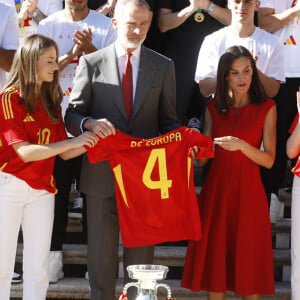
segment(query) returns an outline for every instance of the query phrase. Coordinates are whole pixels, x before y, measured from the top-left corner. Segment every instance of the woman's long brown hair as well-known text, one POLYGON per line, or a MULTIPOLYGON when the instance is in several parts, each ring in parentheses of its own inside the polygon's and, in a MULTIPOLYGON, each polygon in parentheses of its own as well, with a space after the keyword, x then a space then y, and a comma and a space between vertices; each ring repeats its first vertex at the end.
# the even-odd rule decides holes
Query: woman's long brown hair
POLYGON ((36 101, 40 99, 50 119, 55 123, 59 121, 60 117, 60 104, 63 98, 63 94, 59 84, 59 75, 57 69, 54 73, 53 82, 43 82, 40 87, 38 94, 36 94, 37 80, 37 63, 39 58, 42 53, 51 47, 54 47, 58 57, 58 48, 55 42, 51 39, 42 35, 34 34, 25 38, 19 47, 15 55, 9 75, 8 79, 3 89, 12 88, 17 89, 20 93, 20 102, 25 104, 29 112, 32 113, 37 109, 36 101))
POLYGON ((229 84, 227 78, 232 67, 233 62, 238 58, 245 57, 249 59, 253 72, 251 84, 249 88, 249 97, 250 103, 257 104, 261 103, 267 100, 266 94, 262 84, 259 77, 255 61, 249 50, 242 46, 232 46, 226 50, 224 54, 221 56, 218 64, 217 79, 216 92, 216 96, 218 100, 217 105, 219 112, 224 113, 230 111, 230 107, 232 103, 232 100, 229 94, 229 84))

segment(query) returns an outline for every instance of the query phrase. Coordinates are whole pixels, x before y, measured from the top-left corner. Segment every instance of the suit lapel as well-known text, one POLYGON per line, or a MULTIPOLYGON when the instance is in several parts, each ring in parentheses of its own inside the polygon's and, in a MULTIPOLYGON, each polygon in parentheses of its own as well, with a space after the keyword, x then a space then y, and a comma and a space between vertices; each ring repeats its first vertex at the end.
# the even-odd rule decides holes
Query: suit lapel
POLYGON ((147 49, 143 46, 142 45, 141 52, 140 64, 139 68, 136 89, 135 99, 133 107, 133 114, 131 120, 131 121, 134 119, 142 105, 145 100, 145 97, 149 89, 150 84, 155 73, 155 68, 151 61, 147 52, 147 49))
POLYGON ((119 88, 115 89, 110 89, 112 92, 111 98, 110 100, 115 102, 116 105, 120 111, 123 116, 127 119, 126 109, 125 109, 122 90, 122 85, 120 79, 118 67, 117 62, 116 53, 114 44, 112 44, 112 45, 108 47, 106 52, 104 56, 103 57, 103 61, 101 65, 99 66, 100 72, 101 72, 103 77, 103 81, 108 83, 108 84, 117 86, 119 88))

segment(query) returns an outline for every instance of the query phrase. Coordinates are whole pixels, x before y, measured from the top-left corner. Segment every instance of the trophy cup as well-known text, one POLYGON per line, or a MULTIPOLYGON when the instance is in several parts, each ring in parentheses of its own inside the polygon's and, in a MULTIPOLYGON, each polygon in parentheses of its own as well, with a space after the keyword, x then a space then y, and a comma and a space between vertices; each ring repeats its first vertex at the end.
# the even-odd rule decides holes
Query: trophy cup
POLYGON ((119 300, 128 300, 127 296, 127 292, 128 288, 133 286, 137 288, 137 295, 135 300, 158 300, 157 293, 157 289, 161 287, 167 289, 167 300, 175 300, 175 298, 171 297, 171 291, 170 287, 166 284, 158 283, 155 281, 165 279, 169 268, 165 266, 159 265, 132 265, 127 267, 127 270, 130 278, 138 280, 137 282, 128 283, 124 286, 123 290, 123 294, 120 296, 119 300))

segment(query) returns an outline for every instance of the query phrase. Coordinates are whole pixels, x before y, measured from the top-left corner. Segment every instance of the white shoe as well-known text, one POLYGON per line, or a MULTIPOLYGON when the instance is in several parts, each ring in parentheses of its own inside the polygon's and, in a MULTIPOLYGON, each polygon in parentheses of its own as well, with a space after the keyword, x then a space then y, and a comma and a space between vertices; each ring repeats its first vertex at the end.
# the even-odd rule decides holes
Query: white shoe
POLYGON ((64 277, 63 268, 63 258, 62 251, 50 251, 49 268, 49 282, 52 283, 56 283, 56 282, 64 277))
POLYGON ((270 221, 271 223, 275 223, 280 220, 283 216, 284 208, 284 203, 279 201, 278 197, 275 193, 271 193, 270 210, 270 221))
POLYGON ((73 218, 82 218, 83 202, 83 198, 79 196, 74 198, 73 206, 69 212, 68 215, 68 217, 73 218))
POLYGON ((21 274, 14 272, 13 275, 11 283, 13 284, 17 284, 22 283, 22 274, 21 274))

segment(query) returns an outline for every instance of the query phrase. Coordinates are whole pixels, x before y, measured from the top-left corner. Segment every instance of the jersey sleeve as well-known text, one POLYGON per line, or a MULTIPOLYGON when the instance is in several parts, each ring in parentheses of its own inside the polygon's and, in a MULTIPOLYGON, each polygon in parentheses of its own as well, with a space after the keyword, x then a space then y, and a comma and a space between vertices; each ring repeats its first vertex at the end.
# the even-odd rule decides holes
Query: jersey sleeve
POLYGON ((87 155, 91 164, 96 163, 101 161, 108 160, 115 151, 120 149, 119 145, 123 144, 122 143, 122 138, 123 136, 121 132, 117 130, 115 135, 113 135, 109 136, 104 139, 100 138, 98 142, 94 147, 90 147, 86 146, 87 151, 87 155))
POLYGON ((197 146, 199 150, 198 155, 197 153, 196 159, 198 159, 201 157, 213 158, 214 156, 214 150, 213 143, 211 138, 202 134, 189 129, 189 143, 190 147, 189 152, 189 154, 193 146, 197 146))
POLYGON ((10 145, 28 141, 28 136, 25 129, 23 121, 23 116, 20 109, 17 98, 20 98, 16 94, 4 93, 1 95, 0 116, 0 127, 3 134, 3 137, 7 144, 10 145))

